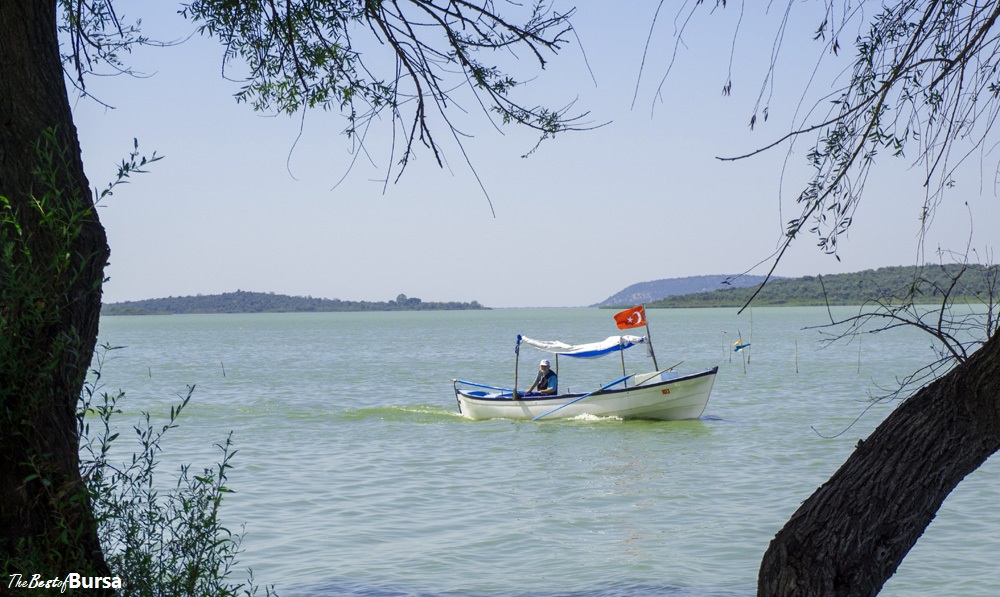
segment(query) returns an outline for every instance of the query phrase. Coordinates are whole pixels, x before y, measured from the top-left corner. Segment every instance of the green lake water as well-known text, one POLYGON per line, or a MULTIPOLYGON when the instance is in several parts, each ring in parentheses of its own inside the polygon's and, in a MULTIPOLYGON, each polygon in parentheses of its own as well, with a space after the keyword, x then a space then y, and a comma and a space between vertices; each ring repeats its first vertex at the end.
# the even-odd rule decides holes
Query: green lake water
MULTIPOLYGON (((144 410, 161 417, 195 383, 193 402, 166 441, 161 473, 168 482, 182 462, 200 468, 218 460, 215 445, 233 429, 237 454, 222 517, 232 529, 247 524, 241 565, 253 568, 256 582, 274 584, 280 595, 609 597, 754 595, 759 561, 768 543, 802 501, 824 482, 899 402, 870 400, 933 358, 930 338, 909 330, 865 336, 859 341, 825 346, 821 342, 827 311, 819 308, 767 308, 740 315, 729 309, 652 310, 648 312, 658 363, 685 372, 720 366, 711 400, 701 420, 674 422, 584 420, 527 422, 466 420, 458 415, 451 382, 453 377, 507 387, 513 384, 515 335, 581 344, 617 334, 611 311, 591 309, 525 309, 492 311, 103 317, 99 341, 124 348, 110 352, 101 377, 106 389, 126 391, 120 425, 130 426, 144 410), (730 346, 740 337, 753 342, 748 352, 733 354, 730 346)), ((1000 595, 1000 465, 995 459, 969 476, 953 493, 882 594, 895 596, 1000 595)), ((618 356, 595 362, 560 359, 560 390, 589 391, 622 375, 618 356)), ((518 386, 530 384, 542 353, 523 347, 518 386)), ((642 346, 625 356, 627 373, 653 369, 642 346)))

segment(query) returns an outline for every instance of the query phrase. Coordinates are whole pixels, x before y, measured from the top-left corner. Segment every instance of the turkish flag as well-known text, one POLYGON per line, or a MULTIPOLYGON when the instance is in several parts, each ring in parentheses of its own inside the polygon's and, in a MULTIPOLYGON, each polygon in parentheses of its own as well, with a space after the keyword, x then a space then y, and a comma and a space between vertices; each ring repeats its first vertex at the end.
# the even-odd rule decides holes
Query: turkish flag
POLYGON ((646 324, 646 320, 644 311, 644 307, 641 305, 615 314, 614 318, 619 329, 628 329, 642 326, 646 324))

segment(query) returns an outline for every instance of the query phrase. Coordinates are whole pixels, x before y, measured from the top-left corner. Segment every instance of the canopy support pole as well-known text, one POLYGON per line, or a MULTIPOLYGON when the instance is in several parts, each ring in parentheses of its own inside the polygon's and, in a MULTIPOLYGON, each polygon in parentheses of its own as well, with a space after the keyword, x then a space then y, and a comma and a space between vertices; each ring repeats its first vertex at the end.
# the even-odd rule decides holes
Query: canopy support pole
POLYGON ((624 358, 624 350, 620 348, 619 353, 621 357, 622 369, 623 376, 626 376, 624 379, 625 387, 627 387, 627 375, 626 370, 624 358))
POLYGON ((512 400, 518 400, 519 398, 517 390, 518 375, 519 363, 519 348, 521 341, 521 336, 522 335, 518 334, 516 343, 515 348, 515 362, 514 383, 512 391, 512 400))

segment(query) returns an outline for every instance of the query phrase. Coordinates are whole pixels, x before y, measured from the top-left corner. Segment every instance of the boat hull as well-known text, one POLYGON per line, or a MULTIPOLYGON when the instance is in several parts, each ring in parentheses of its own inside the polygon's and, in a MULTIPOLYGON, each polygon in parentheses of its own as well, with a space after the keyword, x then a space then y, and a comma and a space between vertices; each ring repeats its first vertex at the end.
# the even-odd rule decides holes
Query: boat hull
POLYGON ((658 375, 636 386, 598 392, 577 401, 584 393, 542 397, 530 397, 514 401, 509 394, 477 392, 455 389, 460 412, 466 417, 477 420, 499 418, 521 420, 530 420, 562 406, 566 406, 545 416, 542 420, 571 418, 582 416, 612 417, 626 419, 679 420, 700 418, 707 405, 718 369, 717 367, 699 373, 683 376, 670 377, 666 374, 658 375))

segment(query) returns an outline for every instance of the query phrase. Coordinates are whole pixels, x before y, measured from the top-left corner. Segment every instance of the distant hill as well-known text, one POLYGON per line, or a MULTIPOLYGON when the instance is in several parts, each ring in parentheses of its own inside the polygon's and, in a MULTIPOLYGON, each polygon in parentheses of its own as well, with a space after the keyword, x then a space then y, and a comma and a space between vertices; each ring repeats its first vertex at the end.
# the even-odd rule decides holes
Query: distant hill
POLYGON ((238 290, 231 293, 152 299, 105 304, 102 308, 102 315, 196 314, 215 313, 268 313, 303 312, 395 311, 488 309, 476 301, 468 302, 425 302, 420 299, 401 294, 394 300, 383 302, 354 301, 293 296, 270 293, 250 292, 238 290))
POLYGON ((651 303, 670 296, 709 292, 721 289, 732 288, 755 287, 763 281, 765 277, 746 275, 741 276, 729 275, 704 275, 687 277, 663 279, 638 283, 627 287, 601 302, 590 306, 595 307, 628 306, 651 303))
MULTIPOLYGON (((842 305, 860 305, 873 301, 897 303, 905 299, 913 287, 918 302, 933 303, 941 301, 942 289, 950 288, 952 279, 964 267, 959 264, 887 267, 853 273, 770 280, 754 301, 755 306, 842 305)), ((742 307, 757 288, 753 287, 671 296, 645 305, 650 308, 705 307, 742 307)), ((953 297, 980 302, 990 296, 1000 297, 1000 269, 996 266, 970 265, 950 292, 953 297)))

